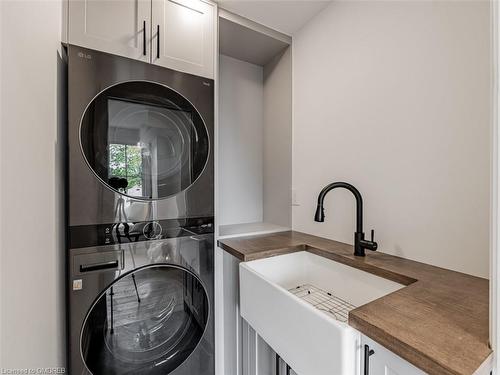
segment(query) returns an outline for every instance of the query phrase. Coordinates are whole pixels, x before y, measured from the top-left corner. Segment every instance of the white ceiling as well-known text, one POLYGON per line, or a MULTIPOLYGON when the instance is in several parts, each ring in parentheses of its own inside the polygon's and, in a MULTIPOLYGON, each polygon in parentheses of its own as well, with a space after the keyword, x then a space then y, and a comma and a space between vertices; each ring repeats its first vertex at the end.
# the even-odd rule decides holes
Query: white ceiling
POLYGON ((217 0, 219 6, 227 10, 281 32, 290 35, 292 35, 329 4, 332 0, 290 0, 286 1, 282 0, 217 0))

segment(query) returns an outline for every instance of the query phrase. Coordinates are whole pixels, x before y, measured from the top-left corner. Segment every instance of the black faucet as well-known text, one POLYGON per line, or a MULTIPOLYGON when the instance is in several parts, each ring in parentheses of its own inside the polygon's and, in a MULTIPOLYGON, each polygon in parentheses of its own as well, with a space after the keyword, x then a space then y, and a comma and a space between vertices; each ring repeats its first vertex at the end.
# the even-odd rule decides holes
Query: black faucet
POLYGON ((356 199, 356 231, 354 234, 354 255, 359 256, 365 256, 365 249, 374 251, 377 250, 378 244, 374 240, 374 230, 371 231, 371 241, 365 240, 363 229, 363 205, 361 193, 353 185, 343 182, 334 182, 323 188, 318 197, 317 207, 314 220, 318 222, 324 222, 325 215, 324 214, 324 207, 323 205, 326 194, 330 191, 336 188, 344 188, 352 192, 356 199))

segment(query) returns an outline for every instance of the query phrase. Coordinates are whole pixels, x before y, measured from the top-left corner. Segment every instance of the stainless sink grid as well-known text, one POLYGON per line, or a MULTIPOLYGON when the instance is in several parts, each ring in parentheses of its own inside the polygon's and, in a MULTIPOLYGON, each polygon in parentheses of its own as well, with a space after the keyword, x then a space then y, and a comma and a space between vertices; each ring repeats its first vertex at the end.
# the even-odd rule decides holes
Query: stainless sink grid
POLYGON ((305 284, 289 289, 289 292, 302 299, 318 309, 328 314, 338 321, 347 322, 348 320, 348 312, 356 307, 350 303, 325 291, 310 284, 305 284))

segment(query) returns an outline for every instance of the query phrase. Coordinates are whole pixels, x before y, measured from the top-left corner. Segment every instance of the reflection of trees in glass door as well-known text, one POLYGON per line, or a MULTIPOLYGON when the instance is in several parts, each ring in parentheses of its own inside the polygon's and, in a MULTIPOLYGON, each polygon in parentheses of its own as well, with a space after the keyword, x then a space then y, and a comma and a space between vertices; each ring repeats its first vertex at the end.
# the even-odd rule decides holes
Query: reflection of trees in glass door
POLYGON ((136 145, 116 144, 109 144, 109 178, 116 177, 126 179, 128 184, 126 190, 128 195, 142 195, 142 158, 141 147, 136 145))

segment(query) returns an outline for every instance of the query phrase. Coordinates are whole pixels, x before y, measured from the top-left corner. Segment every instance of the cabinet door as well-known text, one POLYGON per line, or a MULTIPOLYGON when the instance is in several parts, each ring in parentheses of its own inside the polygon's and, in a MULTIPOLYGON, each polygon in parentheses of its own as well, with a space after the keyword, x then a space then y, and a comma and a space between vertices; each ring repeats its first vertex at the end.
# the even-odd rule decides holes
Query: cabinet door
POLYGON ((242 346, 243 340, 243 320, 240 315, 239 306, 239 266, 240 260, 223 250, 219 248, 217 250, 221 252, 221 262, 218 268, 218 272, 222 273, 222 279, 221 298, 216 299, 216 313, 223 314, 222 323, 223 339, 219 347, 219 353, 222 353, 223 358, 222 362, 223 374, 230 375, 243 375, 243 369, 242 359, 243 350, 242 346))
POLYGON ((368 365, 368 375, 425 375, 425 373, 411 364, 379 344, 370 339, 365 336, 362 336, 361 344, 361 374, 365 374, 364 370, 368 365), (367 363, 365 360, 365 345, 367 345, 369 350, 373 350, 373 354, 370 355, 367 363))
POLYGON ((148 62, 150 61, 151 5, 151 0, 69 0, 69 33, 68 37, 69 43, 80 46, 148 62))
POLYGON ((193 74, 210 78, 214 77, 215 36, 216 10, 215 4, 199 0, 152 0, 152 63, 158 65, 193 74))

